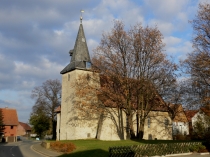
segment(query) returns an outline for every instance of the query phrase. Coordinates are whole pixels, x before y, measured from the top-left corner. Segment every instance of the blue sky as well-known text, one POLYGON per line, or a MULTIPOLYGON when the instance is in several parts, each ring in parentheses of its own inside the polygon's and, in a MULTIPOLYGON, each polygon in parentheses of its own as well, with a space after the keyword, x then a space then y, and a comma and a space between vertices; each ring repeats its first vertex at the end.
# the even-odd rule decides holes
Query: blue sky
POLYGON ((83 18, 83 25, 90 53, 99 44, 102 33, 108 31, 112 28, 114 19, 118 19, 123 21, 127 28, 137 23, 141 23, 145 26, 157 26, 164 36, 163 41, 166 43, 165 52, 168 56, 172 56, 177 61, 186 57, 186 54, 192 52, 192 46, 191 41, 193 33, 189 20, 193 19, 197 11, 199 2, 206 2, 210 3, 210 0, 119 0, 43 0, 0 0, 0 64, 0 107, 3 108, 5 107, 16 108, 18 112, 19 121, 28 122, 29 116, 35 101, 30 98, 31 92, 34 87, 39 86, 45 81, 49 79, 61 79, 60 71, 69 63, 70 59, 68 52, 73 48, 78 30, 80 21, 80 10, 84 9, 83 18))

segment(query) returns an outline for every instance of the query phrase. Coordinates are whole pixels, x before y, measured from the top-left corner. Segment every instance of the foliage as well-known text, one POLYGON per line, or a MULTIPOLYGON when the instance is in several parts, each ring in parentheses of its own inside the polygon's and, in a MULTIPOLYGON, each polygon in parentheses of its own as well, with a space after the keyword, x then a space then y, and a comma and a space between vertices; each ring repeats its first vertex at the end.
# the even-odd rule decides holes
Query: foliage
POLYGON ((164 155, 182 153, 186 153, 190 151, 197 151, 205 149, 205 146, 198 142, 191 142, 187 143, 180 143, 156 144, 138 145, 128 146, 110 147, 109 150, 109 156, 124 156, 128 155, 128 156, 132 154, 133 156, 137 155, 144 156, 151 156, 160 155, 160 156, 164 155))
POLYGON ((204 145, 200 144, 198 145, 193 145, 189 147, 189 150, 192 152, 200 152, 202 150, 206 149, 206 147, 204 145))
POLYGON ((41 110, 45 116, 50 117, 46 119, 50 120, 49 121, 52 135, 53 133, 53 139, 55 139, 56 133, 55 123, 56 121, 56 113, 54 112, 56 108, 60 105, 61 93, 61 84, 59 80, 48 80, 44 82, 43 82, 42 86, 36 87, 32 90, 31 96, 34 100, 35 98, 35 104, 33 107, 32 115, 33 113, 37 114, 41 110))
POLYGON ((193 127, 193 138, 196 139, 209 139, 209 131, 210 121, 210 117, 205 115, 206 114, 199 114, 197 117, 193 127))
POLYGON ((2 109, 0 109, 0 133, 3 133, 5 129, 4 123, 3 120, 3 116, 2 109))
POLYGON ((72 143, 62 143, 57 141, 55 142, 51 142, 50 144, 50 148, 59 152, 69 153, 76 149, 75 145, 72 143))
POLYGON ((50 120, 48 116, 41 110, 40 109, 38 113, 32 113, 30 117, 29 122, 33 127, 32 128, 35 132, 36 133, 38 134, 40 138, 42 138, 45 132, 49 129, 50 125, 50 120))

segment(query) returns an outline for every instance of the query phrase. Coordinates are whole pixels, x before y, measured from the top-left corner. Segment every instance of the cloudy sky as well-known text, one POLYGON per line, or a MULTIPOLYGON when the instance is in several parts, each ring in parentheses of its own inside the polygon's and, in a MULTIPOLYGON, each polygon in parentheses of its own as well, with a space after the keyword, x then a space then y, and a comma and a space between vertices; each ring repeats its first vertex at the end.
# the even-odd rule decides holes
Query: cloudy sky
MULTIPOLYGON (((197 11, 199 0, 29 0, 0 0, 0 78, 0 107, 16 108, 18 112, 19 121, 27 122, 34 103, 30 96, 33 88, 40 85, 45 81, 49 79, 61 79, 60 71, 69 63, 70 59, 68 52, 74 45, 80 22, 80 10, 84 9, 83 18, 83 25, 90 53, 98 45, 102 33, 108 31, 112 28, 114 19, 118 19, 123 21, 128 29, 130 25, 138 23, 151 26, 157 25, 164 36, 164 42, 166 43, 165 52, 176 60, 183 59, 186 55, 192 51, 192 47, 191 40, 193 31, 188 21, 193 19, 197 11)), ((203 0, 209 2, 210 4, 210 0, 203 0)))

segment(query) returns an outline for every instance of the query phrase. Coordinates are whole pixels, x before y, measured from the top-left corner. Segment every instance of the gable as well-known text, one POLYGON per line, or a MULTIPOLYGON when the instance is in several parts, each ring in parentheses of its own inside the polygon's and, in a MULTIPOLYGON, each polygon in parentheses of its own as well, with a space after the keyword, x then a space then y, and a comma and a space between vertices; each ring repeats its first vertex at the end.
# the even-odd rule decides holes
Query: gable
POLYGON ((31 130, 31 128, 27 123, 19 122, 19 123, 24 129, 25 130, 31 130))
POLYGON ((4 125, 7 125, 5 126, 9 125, 10 126, 11 125, 12 126, 16 125, 17 127, 18 123, 18 118, 17 114, 16 109, 6 108, 1 108, 3 117, 3 121, 4 125))

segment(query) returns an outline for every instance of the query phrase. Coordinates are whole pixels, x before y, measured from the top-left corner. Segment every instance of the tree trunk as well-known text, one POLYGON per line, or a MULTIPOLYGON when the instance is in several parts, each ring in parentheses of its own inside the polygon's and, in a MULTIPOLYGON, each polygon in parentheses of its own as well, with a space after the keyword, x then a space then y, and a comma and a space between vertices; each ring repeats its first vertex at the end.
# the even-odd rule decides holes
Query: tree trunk
POLYGON ((52 139, 55 140, 56 140, 56 121, 53 120, 52 123, 52 136, 53 134, 52 139))
POLYGON ((130 138, 133 139, 135 138, 135 134, 133 126, 133 122, 132 117, 133 119, 132 113, 129 117, 129 124, 130 134, 130 138))
POLYGON ((144 122, 145 121, 141 120, 139 130, 139 139, 143 139, 144 133, 144 122))
POLYGON ((123 119, 123 112, 121 108, 119 110, 119 127, 122 141, 123 139, 124 141, 124 132, 123 119))
POLYGON ((136 123, 137 121, 136 126, 137 130, 136 133, 136 137, 139 138, 139 111, 137 109, 136 118, 136 123))

